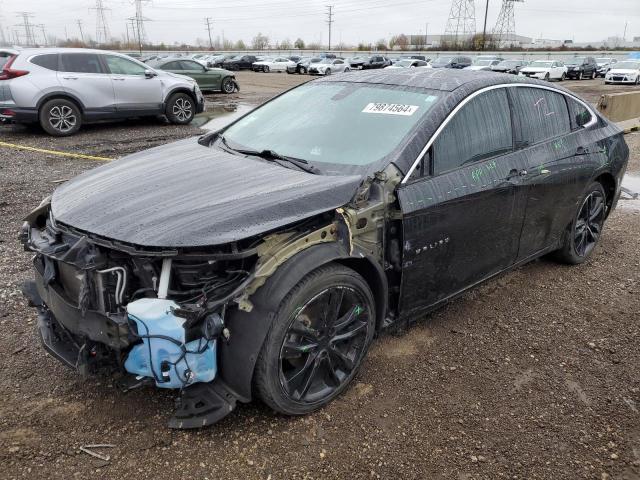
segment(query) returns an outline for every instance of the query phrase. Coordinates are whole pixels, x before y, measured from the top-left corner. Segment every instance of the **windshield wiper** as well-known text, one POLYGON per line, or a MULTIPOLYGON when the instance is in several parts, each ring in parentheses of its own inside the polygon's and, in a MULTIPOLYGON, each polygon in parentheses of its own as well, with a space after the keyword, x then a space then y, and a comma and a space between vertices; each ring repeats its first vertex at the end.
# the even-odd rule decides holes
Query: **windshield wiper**
POLYGON ((299 169, 308 173, 316 174, 320 173, 319 169, 309 164, 308 160, 285 156, 269 149, 260 150, 240 149, 229 146, 224 136, 220 136, 220 139, 223 145, 228 149, 241 154, 259 157, 269 161, 274 162, 286 167, 287 166, 280 162, 286 162, 294 165, 299 169))

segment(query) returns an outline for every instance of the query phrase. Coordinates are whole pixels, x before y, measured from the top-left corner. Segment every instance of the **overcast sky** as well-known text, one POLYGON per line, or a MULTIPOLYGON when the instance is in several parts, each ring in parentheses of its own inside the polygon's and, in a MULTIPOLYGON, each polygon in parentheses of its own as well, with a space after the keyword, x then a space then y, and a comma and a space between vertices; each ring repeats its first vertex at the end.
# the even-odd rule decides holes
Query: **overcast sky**
MULTIPOLYGON (((143 3, 143 15, 150 20, 145 25, 148 41, 171 43, 176 41, 193 43, 198 38, 207 38, 204 17, 213 17, 213 37, 224 34, 224 38, 235 41, 241 39, 248 43, 258 31, 269 36, 271 41, 301 38, 307 42, 327 41, 326 4, 334 5, 333 45, 341 41, 346 43, 371 42, 397 34, 423 34, 428 21, 428 34, 443 34, 448 17, 451 0, 266 0, 148 0, 143 3)), ((611 36, 622 36, 627 22, 627 40, 640 35, 640 0, 526 0, 515 5, 516 33, 536 38, 571 39, 577 42, 599 41, 611 36)), ((65 32, 70 37, 79 37, 78 19, 82 20, 85 36, 95 37, 96 14, 90 8, 95 6, 95 0, 0 0, 0 22, 6 35, 14 30, 23 31, 18 25, 23 22, 16 12, 27 11, 33 13, 32 23, 44 25, 47 34, 64 38, 65 32)), ((123 38, 127 18, 136 15, 133 0, 103 0, 103 4, 110 9, 106 14, 112 36, 123 38)), ((489 0, 488 31, 495 23, 502 0, 489 0)), ((476 26, 481 31, 484 18, 485 0, 476 0, 476 26)))

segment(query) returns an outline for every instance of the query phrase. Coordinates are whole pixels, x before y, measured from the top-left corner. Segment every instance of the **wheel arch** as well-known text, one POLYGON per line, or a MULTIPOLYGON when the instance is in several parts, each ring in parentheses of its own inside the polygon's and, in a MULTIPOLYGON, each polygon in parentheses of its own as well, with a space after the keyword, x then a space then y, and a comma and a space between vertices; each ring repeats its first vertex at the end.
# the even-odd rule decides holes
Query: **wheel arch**
POLYGON ((603 187, 605 191, 606 196, 607 212, 607 217, 611 211, 612 206, 614 201, 617 184, 614 176, 609 172, 605 172, 596 177, 593 181, 600 183, 603 187))
POLYGON ((36 109, 39 113, 42 106, 47 102, 51 100, 58 99, 64 99, 72 102, 76 104, 82 114, 85 112, 85 107, 82 101, 76 96, 67 92, 51 92, 41 97, 36 104, 36 109))
POLYGON ((177 86, 179 87, 175 87, 168 91, 165 97, 164 104, 165 108, 171 96, 177 93, 184 93, 190 96, 195 103, 197 103, 197 100, 193 91, 188 88, 184 86, 177 86))
POLYGON ((371 288, 376 304, 376 328, 380 329, 386 315, 388 292, 386 278, 382 269, 373 259, 365 256, 351 257, 343 246, 337 243, 326 243, 307 248, 282 264, 266 282, 251 298, 254 307, 251 313, 235 309, 226 321, 231 333, 229 341, 220 345, 220 374, 223 380, 241 401, 248 402, 252 399, 253 378, 256 361, 282 300, 293 287, 297 284, 310 272, 330 263, 335 262, 353 269, 360 274, 371 288))

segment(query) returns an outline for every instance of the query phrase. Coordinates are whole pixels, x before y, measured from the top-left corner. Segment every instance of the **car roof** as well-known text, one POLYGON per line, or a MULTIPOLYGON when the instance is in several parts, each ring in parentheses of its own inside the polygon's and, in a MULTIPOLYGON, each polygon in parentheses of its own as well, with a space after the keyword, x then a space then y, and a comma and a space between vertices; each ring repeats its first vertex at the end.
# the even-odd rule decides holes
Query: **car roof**
POLYGON ((110 54, 127 55, 116 51, 95 49, 79 48, 61 48, 46 47, 44 48, 23 48, 16 51, 18 53, 26 55, 60 53, 85 53, 106 54, 110 54))
MULTIPOLYGON (((403 86, 413 88, 421 88, 451 92, 461 88, 470 92, 489 86, 498 84, 523 83, 549 86, 548 82, 511 75, 492 72, 468 71, 453 69, 381 69, 379 70, 367 70, 356 72, 351 72, 345 75, 335 75, 319 78, 314 82, 345 82, 403 86)), ((557 90, 567 91, 561 87, 554 85, 557 90)))

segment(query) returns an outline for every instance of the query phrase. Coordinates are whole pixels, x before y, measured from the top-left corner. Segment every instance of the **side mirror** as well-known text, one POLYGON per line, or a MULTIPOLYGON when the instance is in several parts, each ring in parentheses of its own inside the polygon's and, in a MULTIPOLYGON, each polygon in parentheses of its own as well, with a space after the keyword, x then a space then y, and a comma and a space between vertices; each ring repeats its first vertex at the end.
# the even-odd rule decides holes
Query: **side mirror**
POLYGON ((157 76, 157 73, 155 71, 148 69, 147 68, 144 72, 145 77, 148 78, 152 78, 156 76, 157 76))

